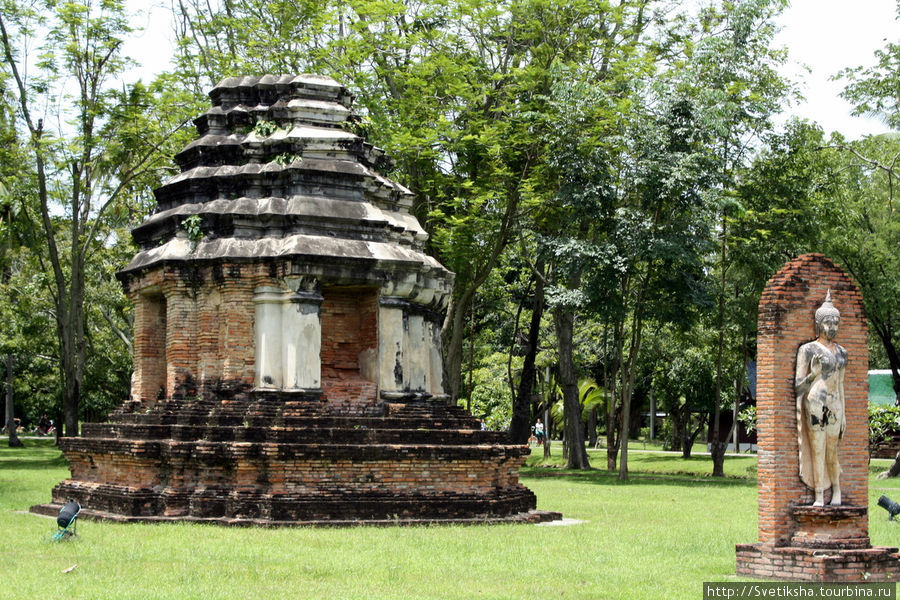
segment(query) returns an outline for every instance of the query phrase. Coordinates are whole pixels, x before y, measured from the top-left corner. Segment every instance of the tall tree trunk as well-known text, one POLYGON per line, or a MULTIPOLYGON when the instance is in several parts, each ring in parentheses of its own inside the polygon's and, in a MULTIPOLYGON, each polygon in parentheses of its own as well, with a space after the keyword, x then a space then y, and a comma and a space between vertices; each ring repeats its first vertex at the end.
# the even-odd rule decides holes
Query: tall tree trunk
MULTIPOLYGON (((15 424, 14 397, 13 383, 14 377, 13 373, 14 363, 14 356, 9 352, 6 356, 6 388, 5 421, 7 428, 9 437, 8 442, 9 447, 22 447, 23 445, 19 439, 15 424)), ((12 211, 7 207, 4 219, 7 224, 8 230, 3 250, 4 257, 9 255, 11 245, 10 240, 12 227, 11 222, 12 211)), ((12 274, 10 266, 5 264, 2 274, 2 280, 5 285, 10 281, 12 274)))
POLYGON ((18 438, 18 434, 15 421, 14 408, 13 377, 14 359, 13 354, 6 354, 6 393, 5 420, 8 430, 9 437, 8 442, 9 447, 23 447, 22 441, 18 438))
MULTIPOLYGON (((543 259, 539 257, 535 265, 535 283, 534 298, 527 342, 527 347, 517 393, 513 400, 512 415, 510 427, 510 438, 513 443, 526 443, 530 433, 532 398, 533 388, 536 375, 535 363, 538 347, 541 321, 544 309, 544 285, 545 267, 543 259)), ((547 433, 549 438, 549 424, 544 424, 548 429, 547 433)))
POLYGON ((616 434, 617 428, 616 424, 617 422, 616 398, 614 393, 606 392, 608 397, 607 400, 607 419, 606 424, 607 454, 607 470, 613 472, 617 470, 618 454, 618 446, 616 434))
POLYGON ((691 416, 689 412, 686 417, 682 421, 681 441, 682 459, 691 459, 692 449, 695 439, 695 434, 698 433, 700 428, 696 429, 694 434, 692 434, 690 429, 691 425, 691 416))
POLYGON ((722 218, 722 225, 720 251, 720 285, 718 303, 718 336, 716 366, 716 376, 713 417, 710 449, 713 463, 713 469, 712 476, 717 477, 724 477, 724 464, 725 452, 728 443, 727 438, 723 441, 720 436, 720 423, 722 399, 722 388, 724 352, 725 324, 725 305, 727 221, 723 209, 722 218))
MULTIPOLYGON (((614 473, 617 469, 618 447, 616 435, 617 427, 617 402, 616 385, 617 371, 614 367, 612 374, 609 368, 608 336, 609 326, 608 322, 604 322, 604 352, 606 356, 603 365, 604 392, 607 412, 606 425, 607 455, 607 470, 614 473)), ((617 328, 613 333, 617 335, 617 328)))
POLYGON ((670 445, 668 450, 673 451, 681 451, 683 444, 683 427, 680 410, 676 409, 674 410, 667 410, 669 418, 671 422, 670 439, 669 441, 670 445))
POLYGON ((684 424, 684 429, 682 435, 682 458, 688 459, 691 458, 692 449, 696 439, 706 425, 708 415, 704 412, 695 429, 691 432, 691 414, 689 410, 682 420, 684 424))
POLYGON ((573 345, 574 311, 563 308, 555 308, 553 312, 558 341, 560 385, 563 395, 565 422, 565 436, 564 445, 567 450, 567 468, 574 469, 589 469, 590 466, 584 441, 583 429, 581 421, 581 407, 579 402, 577 380, 575 372, 573 356, 573 345))
MULTIPOLYGON (((71 437, 77 436, 79 432, 79 407, 84 365, 85 344, 84 331, 83 300, 84 273, 83 264, 83 255, 72 253, 73 269, 68 288, 68 302, 65 311, 60 311, 57 321, 61 352, 60 366, 63 386, 63 397, 62 395, 65 428, 62 434, 71 437)), ((65 293, 65 281, 58 285, 61 294, 65 293)))
POLYGON ((693 442, 694 441, 690 431, 691 423, 691 415, 689 411, 681 420, 681 428, 679 433, 682 455, 683 460, 691 458, 693 442))
MULTIPOLYGON (((618 478, 623 481, 628 479, 628 448, 631 400, 631 393, 629 389, 633 383, 633 381, 623 382, 623 394, 621 416, 619 428, 619 452, 620 456, 619 461, 618 478)), ((629 372, 629 380, 633 379, 633 373, 629 372)))
POLYGON ((442 330, 442 337, 444 345, 443 361, 444 365, 444 388, 450 397, 450 404, 455 405, 459 397, 460 379, 462 371, 464 339, 465 333, 465 319, 473 290, 464 290, 458 298, 452 298, 448 310, 442 330))
POLYGON ((641 304, 644 294, 643 287, 638 297, 632 326, 631 343, 628 358, 622 370, 622 396, 621 419, 619 437, 620 452, 618 478, 623 481, 628 480, 628 447, 631 412, 631 406, 634 388, 635 371, 642 341, 642 328, 643 322, 641 304))
MULTIPOLYGON (((499 230, 492 240, 490 253, 483 263, 473 274, 471 281, 460 290, 459 297, 455 297, 456 287, 448 309, 448 313, 441 332, 444 352, 444 365, 445 388, 450 396, 450 403, 455 404, 459 394, 460 376, 462 363, 465 316, 477 291, 486 280, 496 265, 509 240, 509 231, 517 214, 519 197, 518 190, 514 190, 509 196, 499 230)), ((522 174, 522 181, 526 177, 528 170, 527 165, 522 174)))
POLYGON ((598 442, 597 429, 597 407, 592 407, 589 414, 587 425, 587 432, 588 442, 591 447, 596 447, 598 442))
POLYGON ((550 419, 549 402, 549 394, 548 396, 548 400, 545 406, 544 413, 544 421, 546 430, 545 435, 543 449, 543 455, 545 462, 549 461, 551 457, 552 431, 553 433, 552 424, 550 419))
POLYGON ((545 462, 549 462, 551 455, 551 442, 555 429, 554 424, 551 419, 551 399, 553 396, 553 387, 551 379, 551 374, 550 365, 545 366, 544 391, 544 402, 543 419, 545 426, 545 435, 543 453, 545 462))

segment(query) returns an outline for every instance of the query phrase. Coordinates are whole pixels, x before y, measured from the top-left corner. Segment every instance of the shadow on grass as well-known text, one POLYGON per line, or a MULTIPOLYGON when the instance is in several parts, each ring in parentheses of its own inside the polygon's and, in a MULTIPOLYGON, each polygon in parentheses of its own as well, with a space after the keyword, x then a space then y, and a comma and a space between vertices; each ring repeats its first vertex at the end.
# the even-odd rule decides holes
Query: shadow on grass
POLYGON ((729 487, 756 487, 756 478, 738 478, 734 477, 716 478, 694 474, 630 472, 628 481, 620 481, 617 474, 605 470, 593 469, 582 471, 567 470, 555 468, 524 467, 519 470, 521 478, 552 478, 603 485, 662 485, 683 486, 687 484, 699 484, 729 487))
POLYGON ((36 459, 32 458, 20 460, 6 456, 0 457, 0 471, 5 470, 11 470, 52 468, 67 467, 68 463, 63 455, 62 454, 44 459, 36 459))
POLYGON ((25 442, 25 447, 19 448, 10 448, 0 440, 0 470, 25 469, 32 470, 36 469, 65 467, 69 464, 58 448, 54 446, 52 438, 47 440, 33 441, 29 440, 25 442))

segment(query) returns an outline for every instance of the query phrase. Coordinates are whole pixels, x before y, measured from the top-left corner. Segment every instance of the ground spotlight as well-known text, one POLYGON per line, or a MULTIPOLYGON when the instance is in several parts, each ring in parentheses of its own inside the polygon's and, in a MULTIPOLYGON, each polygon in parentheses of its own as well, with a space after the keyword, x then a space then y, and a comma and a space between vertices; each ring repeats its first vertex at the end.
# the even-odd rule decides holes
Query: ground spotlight
POLYGON ((53 541, 60 541, 76 534, 77 518, 80 513, 82 507, 76 500, 69 499, 67 503, 62 507, 57 518, 58 530, 52 537, 53 541))
POLYGON ((900 504, 890 499, 886 495, 882 495, 878 501, 878 505, 880 506, 889 512, 889 520, 893 520, 896 515, 900 514, 900 504))

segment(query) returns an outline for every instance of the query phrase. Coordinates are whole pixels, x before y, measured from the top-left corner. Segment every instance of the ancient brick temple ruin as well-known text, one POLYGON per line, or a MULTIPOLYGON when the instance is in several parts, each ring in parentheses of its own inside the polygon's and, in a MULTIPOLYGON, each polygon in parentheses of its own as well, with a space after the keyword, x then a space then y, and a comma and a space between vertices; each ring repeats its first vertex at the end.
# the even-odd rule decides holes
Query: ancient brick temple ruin
POLYGON ((225 78, 210 94, 213 106, 195 122, 200 136, 175 157, 182 171, 156 191, 157 211, 132 232, 141 249, 119 276, 135 308, 134 371, 131 396, 105 423, 85 423, 80 437, 60 440, 72 475, 53 489, 53 502, 33 510, 54 513, 70 497, 84 505, 82 515, 121 520, 193 520, 225 523, 276 524, 397 521, 542 520, 559 515, 534 511, 535 495, 518 482, 518 471, 529 449, 507 443, 504 434, 480 430, 479 421, 448 402, 442 387, 440 328, 453 276, 423 250, 427 235, 411 212, 412 194, 377 172, 389 163, 383 152, 355 134, 350 93, 333 80, 318 76, 225 78))

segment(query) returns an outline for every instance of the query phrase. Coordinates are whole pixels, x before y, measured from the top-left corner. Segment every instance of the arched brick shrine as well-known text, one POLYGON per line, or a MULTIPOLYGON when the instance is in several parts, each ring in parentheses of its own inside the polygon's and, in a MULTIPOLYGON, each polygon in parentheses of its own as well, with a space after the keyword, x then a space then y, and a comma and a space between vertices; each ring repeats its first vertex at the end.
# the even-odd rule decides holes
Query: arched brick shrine
POLYGON ((382 151, 355 135, 350 93, 335 81, 320 76, 226 78, 210 92, 213 106, 195 122, 200 136, 175 157, 182 171, 156 191, 157 211, 132 232, 141 250, 118 276, 135 308, 135 358, 131 397, 104 423, 85 423, 80 437, 60 440, 72 475, 53 489, 53 502, 33 510, 54 513, 70 497, 84 505, 82 515, 119 520, 189 520, 266 525, 374 521, 545 520, 559 515, 535 511, 535 495, 518 482, 518 470, 528 453, 527 447, 507 444, 505 434, 481 431, 479 422, 460 408, 448 405, 442 386, 440 329, 453 275, 423 251, 427 235, 411 212, 412 193, 377 172, 389 163, 382 151))
POLYGON ((823 254, 805 254, 786 264, 765 286, 759 305, 757 344, 758 488, 758 543, 736 545, 737 574, 771 579, 829 582, 897 580, 900 575, 900 560, 896 548, 872 547, 868 535, 868 362, 867 323, 860 292, 853 280, 823 254), (838 448, 843 502, 838 506, 812 506, 815 494, 801 481, 795 384, 797 352, 802 345, 816 338, 815 315, 829 291, 835 308, 840 311, 840 326, 835 341, 845 348, 848 357, 844 382, 846 428, 838 448))

